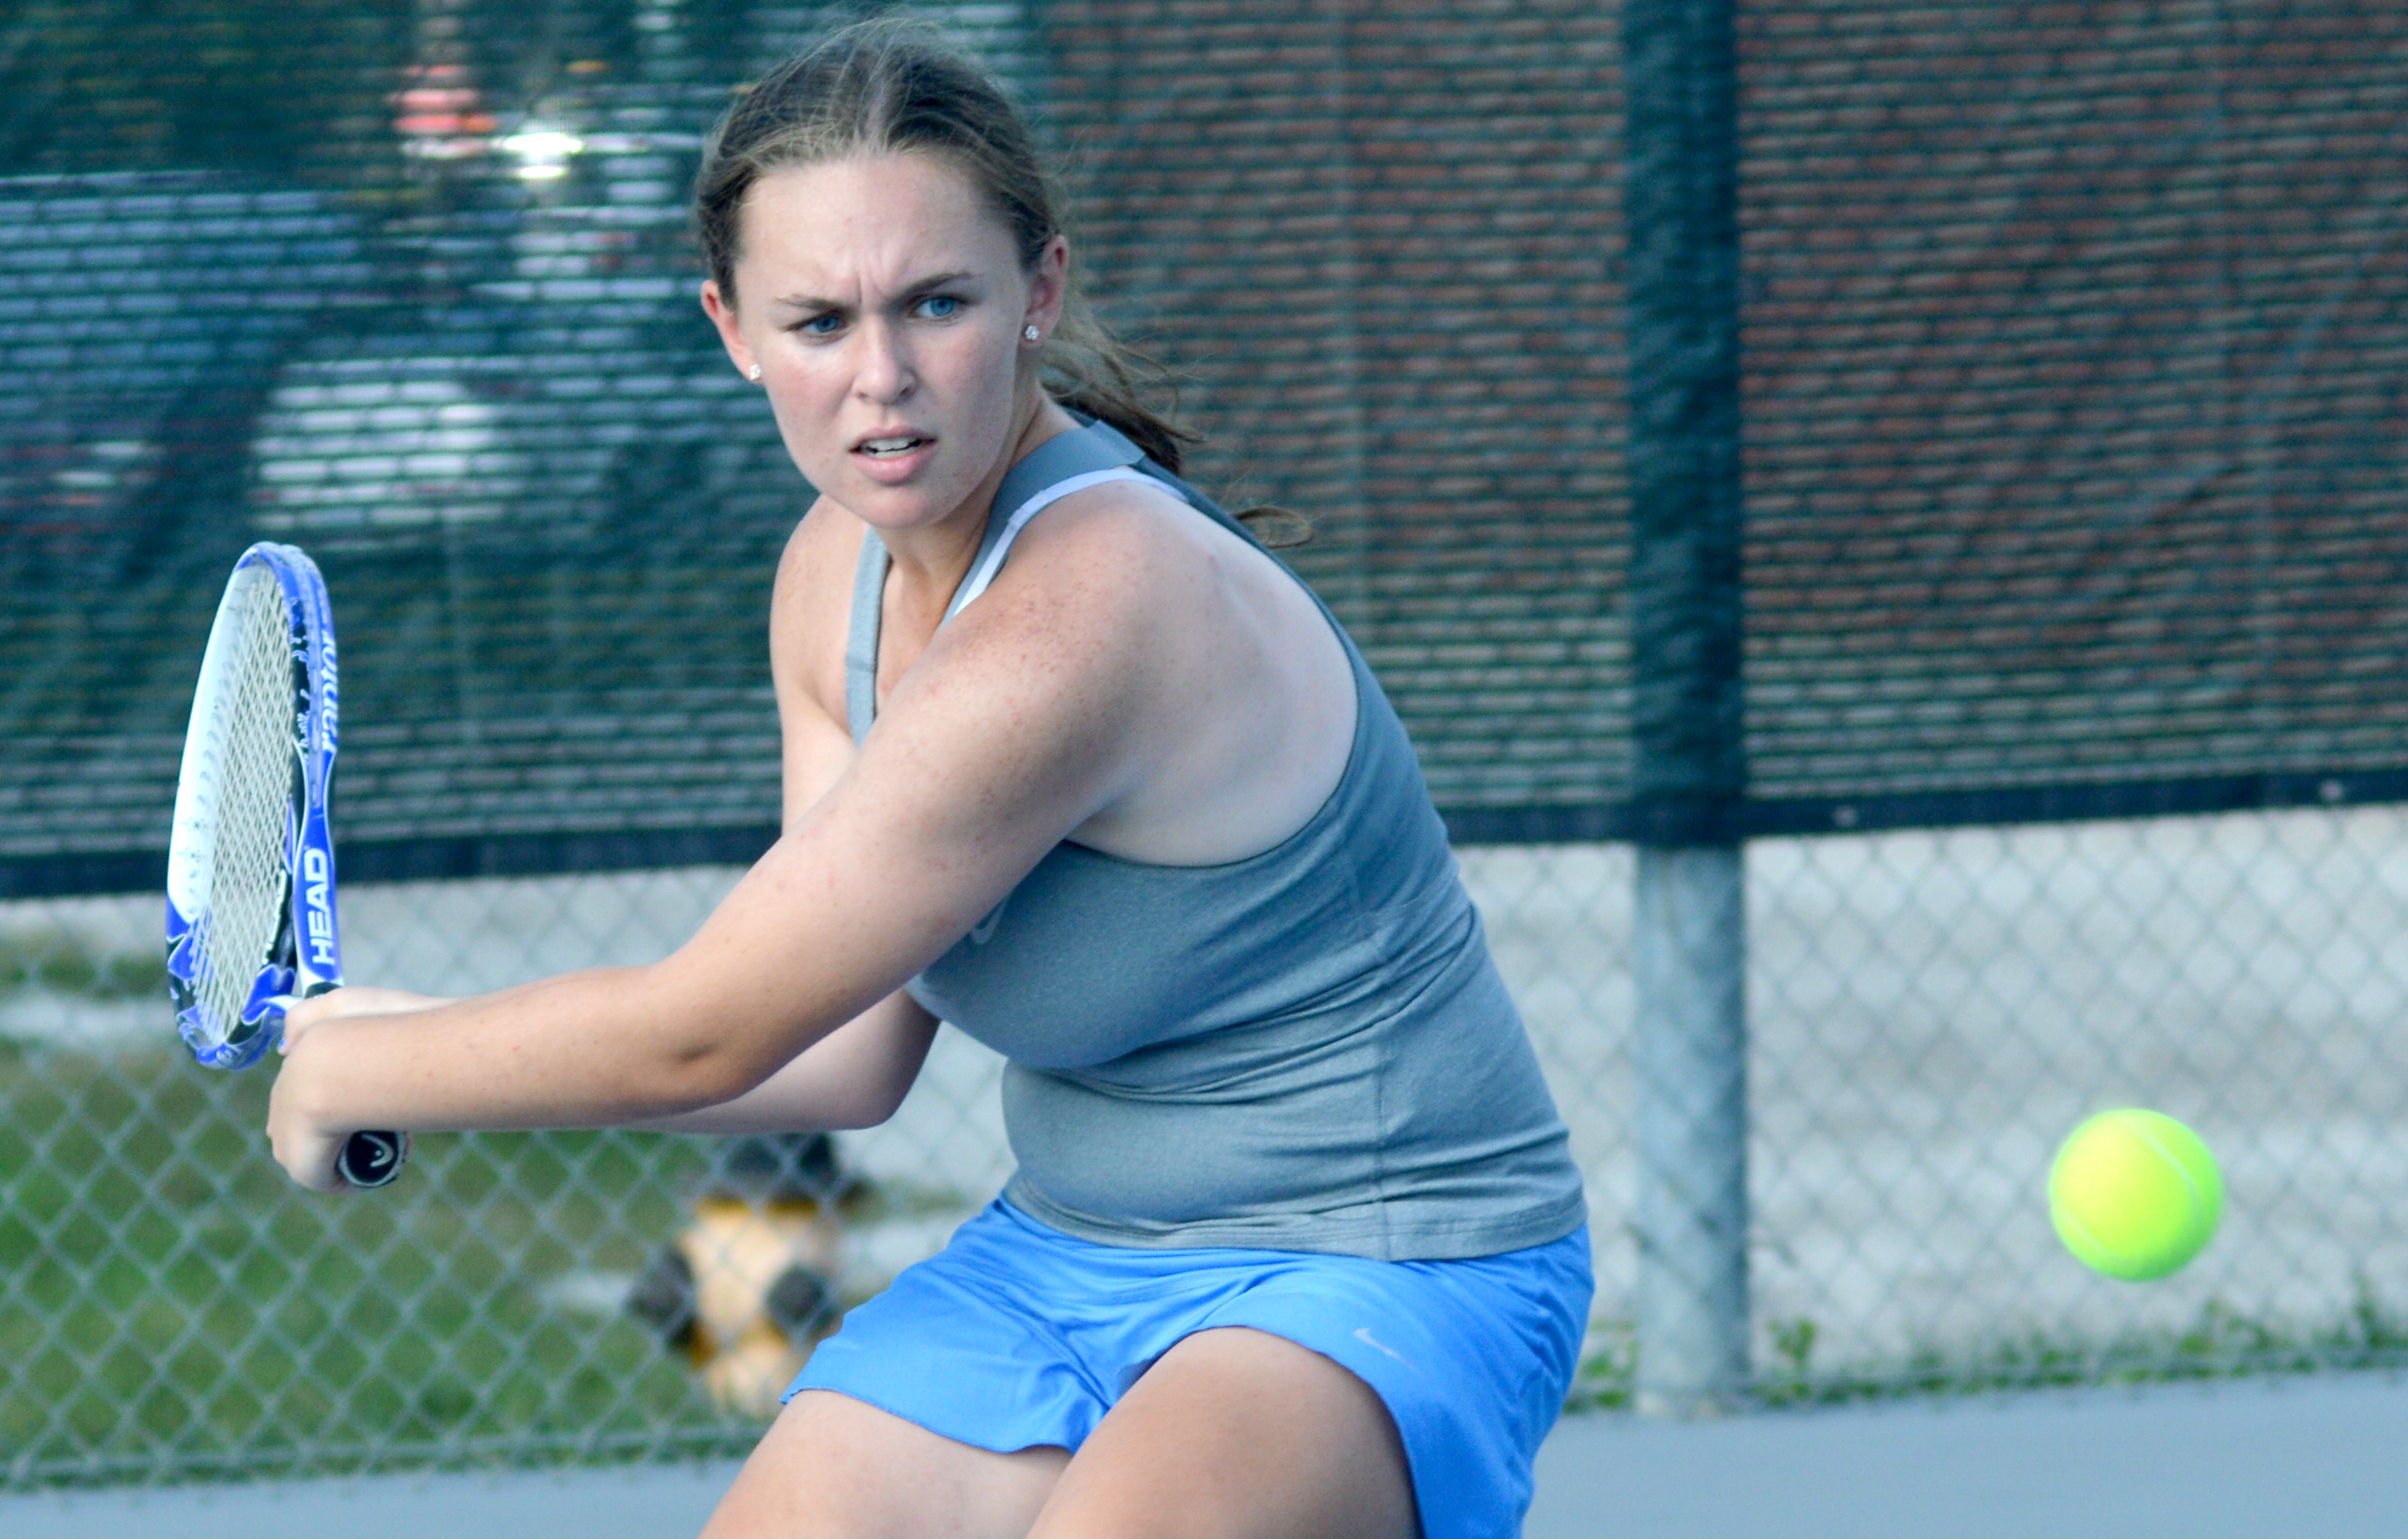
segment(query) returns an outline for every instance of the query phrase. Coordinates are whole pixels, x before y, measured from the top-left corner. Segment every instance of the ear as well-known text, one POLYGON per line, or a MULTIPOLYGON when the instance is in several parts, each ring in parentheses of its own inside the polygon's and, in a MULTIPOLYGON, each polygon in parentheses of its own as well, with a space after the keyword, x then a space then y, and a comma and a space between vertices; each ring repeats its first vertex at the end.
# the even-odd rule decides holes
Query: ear
POLYGON ((750 377, 756 361, 741 334, 735 307, 714 280, 706 280, 701 286, 700 296, 702 307, 719 333, 724 347, 738 372, 750 377))
POLYGON ((1042 335, 1051 335, 1059 323, 1067 298, 1070 254, 1067 238, 1057 233, 1040 253, 1030 273, 1029 296, 1023 324, 1036 324, 1042 335))

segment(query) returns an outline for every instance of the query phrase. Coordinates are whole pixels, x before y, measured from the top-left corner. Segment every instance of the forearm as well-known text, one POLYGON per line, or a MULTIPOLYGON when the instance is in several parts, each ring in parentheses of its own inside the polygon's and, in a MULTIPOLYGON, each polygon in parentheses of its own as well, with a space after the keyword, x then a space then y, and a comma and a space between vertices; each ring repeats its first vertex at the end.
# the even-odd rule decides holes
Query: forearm
POLYGON ((610 1126, 690 1112, 738 1097, 819 1036, 808 1019, 704 1021, 705 1001, 679 998, 655 968, 591 970, 404 1014, 347 1016, 317 1023, 287 1057, 279 1093, 299 1098, 298 1109, 322 1125, 420 1130, 509 1129, 610 1126))

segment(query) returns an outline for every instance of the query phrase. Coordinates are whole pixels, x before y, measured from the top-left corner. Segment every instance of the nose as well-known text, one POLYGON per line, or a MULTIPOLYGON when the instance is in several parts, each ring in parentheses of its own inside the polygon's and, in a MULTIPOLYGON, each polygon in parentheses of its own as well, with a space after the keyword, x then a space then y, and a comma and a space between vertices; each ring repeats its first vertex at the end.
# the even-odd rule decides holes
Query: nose
POLYGON ((882 405, 892 405, 908 397, 916 386, 916 375, 901 328, 879 320, 862 326, 858 334, 860 350, 855 377, 855 393, 866 400, 882 405))

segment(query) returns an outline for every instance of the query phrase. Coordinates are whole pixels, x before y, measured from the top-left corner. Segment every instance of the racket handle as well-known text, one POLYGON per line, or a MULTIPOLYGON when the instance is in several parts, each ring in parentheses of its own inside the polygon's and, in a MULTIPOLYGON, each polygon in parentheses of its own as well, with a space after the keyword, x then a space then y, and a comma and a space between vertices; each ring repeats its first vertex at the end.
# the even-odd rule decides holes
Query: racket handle
POLYGON ((337 1172, 351 1187, 366 1189, 386 1186, 397 1176, 408 1156, 408 1137, 397 1132, 363 1130, 350 1135, 337 1161, 337 1172))

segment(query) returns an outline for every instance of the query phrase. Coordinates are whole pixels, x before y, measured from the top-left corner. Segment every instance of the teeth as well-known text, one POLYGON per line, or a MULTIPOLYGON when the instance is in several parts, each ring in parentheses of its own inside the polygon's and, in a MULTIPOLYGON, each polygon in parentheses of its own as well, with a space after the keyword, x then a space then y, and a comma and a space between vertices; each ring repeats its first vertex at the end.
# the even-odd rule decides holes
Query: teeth
POLYGON ((914 438, 890 438, 866 440, 862 446, 865 452, 875 453, 896 453, 908 451, 922 441, 914 438))

